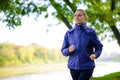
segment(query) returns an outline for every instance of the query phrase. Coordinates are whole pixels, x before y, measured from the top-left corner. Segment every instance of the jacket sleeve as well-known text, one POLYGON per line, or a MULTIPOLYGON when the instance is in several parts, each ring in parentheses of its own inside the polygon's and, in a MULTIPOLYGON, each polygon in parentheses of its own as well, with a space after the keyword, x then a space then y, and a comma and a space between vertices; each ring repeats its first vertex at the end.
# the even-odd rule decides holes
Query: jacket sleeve
POLYGON ((91 34, 92 42, 95 49, 95 53, 97 57, 97 58, 101 55, 103 47, 103 45, 99 39, 94 29, 91 34))
POLYGON ((67 34, 65 34, 62 46, 61 51, 64 56, 68 56, 69 55, 69 51, 68 50, 69 44, 67 32, 65 33, 67 34))

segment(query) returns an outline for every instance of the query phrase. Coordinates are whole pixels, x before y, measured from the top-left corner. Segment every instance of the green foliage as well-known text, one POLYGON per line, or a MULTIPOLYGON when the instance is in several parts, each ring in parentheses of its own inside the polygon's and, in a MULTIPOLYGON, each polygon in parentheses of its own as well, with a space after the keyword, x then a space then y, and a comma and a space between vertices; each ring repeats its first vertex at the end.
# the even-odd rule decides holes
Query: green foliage
POLYGON ((47 5, 42 4, 43 1, 35 2, 36 1, 26 0, 0 0, 0 12, 5 14, 2 14, 6 17, 0 17, 0 20, 4 22, 7 22, 7 25, 6 26, 10 28, 15 28, 16 26, 20 26, 21 24, 21 17, 25 15, 29 15, 31 13, 36 13, 36 18, 38 16, 43 12, 47 10, 47 5))
POLYGON ((120 72, 116 72, 114 73, 113 73, 100 77, 93 78, 92 80, 120 80, 120 72))
POLYGON ((2 66, 6 66, 8 61, 9 61, 9 58, 7 58, 4 56, 0 56, 0 68, 2 66))
POLYGON ((9 9, 10 6, 12 2, 12 0, 0 0, 0 10, 7 11, 5 10, 9 9))

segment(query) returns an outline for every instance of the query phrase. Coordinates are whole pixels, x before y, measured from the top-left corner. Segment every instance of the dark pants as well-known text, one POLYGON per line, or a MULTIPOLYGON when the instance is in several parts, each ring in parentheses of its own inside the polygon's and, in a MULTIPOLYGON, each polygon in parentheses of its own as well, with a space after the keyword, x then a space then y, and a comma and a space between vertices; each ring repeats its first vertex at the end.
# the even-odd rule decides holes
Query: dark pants
POLYGON ((91 76, 92 78, 93 70, 95 69, 91 69, 79 70, 70 69, 70 72, 73 80, 90 80, 91 76))

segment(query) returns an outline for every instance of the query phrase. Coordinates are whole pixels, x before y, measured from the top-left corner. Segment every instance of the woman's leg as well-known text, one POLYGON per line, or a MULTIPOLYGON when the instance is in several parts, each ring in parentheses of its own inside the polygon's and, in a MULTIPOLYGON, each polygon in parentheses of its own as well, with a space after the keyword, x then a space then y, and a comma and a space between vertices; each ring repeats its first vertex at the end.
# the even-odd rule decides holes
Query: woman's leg
POLYGON ((77 80, 90 80, 91 76, 92 78, 93 70, 95 69, 85 69, 87 70, 82 70, 79 76, 79 79, 77 80))
POLYGON ((78 80, 80 74, 80 70, 78 70, 70 69, 70 73, 72 77, 73 80, 78 80))

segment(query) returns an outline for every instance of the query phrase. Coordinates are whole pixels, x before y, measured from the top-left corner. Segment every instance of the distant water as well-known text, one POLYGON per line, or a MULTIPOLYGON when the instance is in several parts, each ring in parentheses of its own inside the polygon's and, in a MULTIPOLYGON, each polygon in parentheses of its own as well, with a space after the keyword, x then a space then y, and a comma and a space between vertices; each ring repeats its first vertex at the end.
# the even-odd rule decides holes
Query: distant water
MULTIPOLYGON (((40 74, 36 74, 24 75, 12 77, 4 78, 0 78, 0 80, 72 80, 70 75, 69 70, 65 70, 67 71, 60 71, 48 72, 40 74)), ((94 77, 102 76, 107 74, 120 71, 120 63, 116 62, 97 62, 96 65, 97 65, 94 71, 93 76, 94 77)))
POLYGON ((96 63, 97 65, 94 71, 93 76, 94 77, 102 76, 107 74, 120 71, 120 63, 118 62, 98 62, 96 63))
POLYGON ((0 78, 0 80, 72 80, 70 75, 69 72, 70 71, 55 71, 53 72, 49 72, 41 74, 35 74, 25 75, 12 77, 4 78, 0 78))

